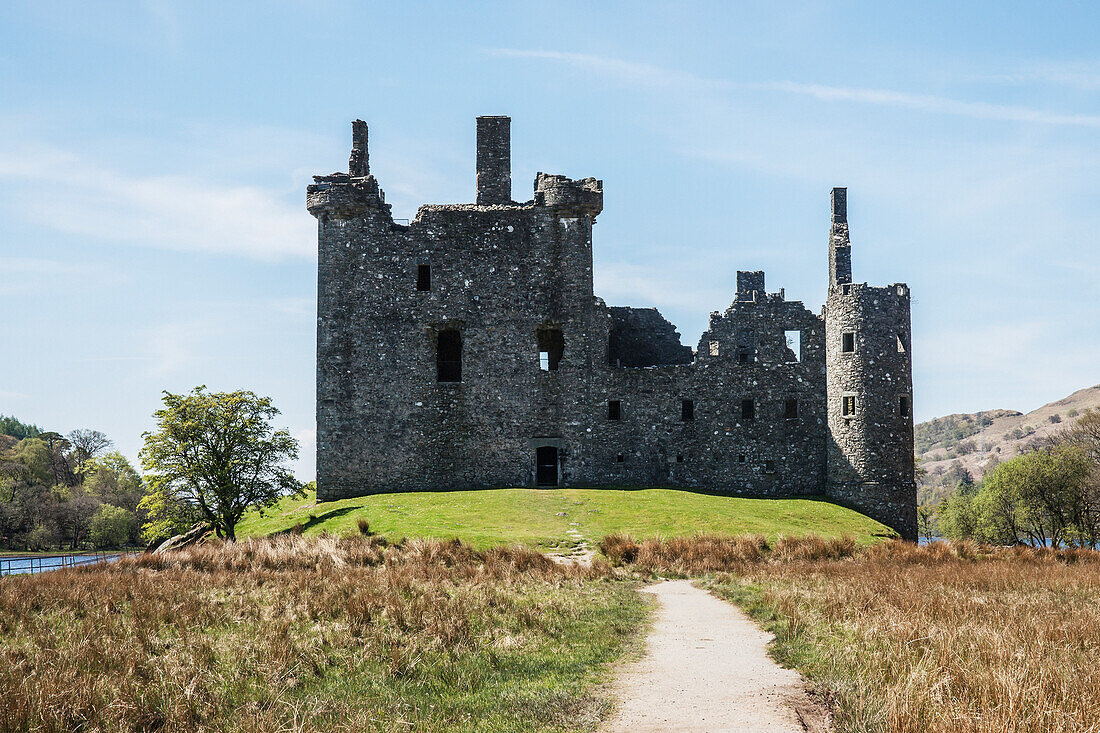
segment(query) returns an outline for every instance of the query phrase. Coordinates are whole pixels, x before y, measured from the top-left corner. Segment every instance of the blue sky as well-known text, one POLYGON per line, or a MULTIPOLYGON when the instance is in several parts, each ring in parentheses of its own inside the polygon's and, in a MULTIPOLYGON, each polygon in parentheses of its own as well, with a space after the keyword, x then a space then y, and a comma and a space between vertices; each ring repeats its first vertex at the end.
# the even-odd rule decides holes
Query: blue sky
POLYGON ((913 3, 908 10, 877 2, 626 3, 6 2, 0 6, 0 305, 3 309, 0 411, 57 430, 102 429, 133 459, 163 390, 248 388, 273 397, 303 448, 299 478, 313 477, 315 229, 303 201, 309 175, 346 169, 352 118, 370 123, 371 165, 398 217, 413 217, 419 203, 473 201, 475 115, 512 115, 514 198, 529 199, 535 171, 603 178, 606 207, 594 232, 597 293, 613 304, 659 307, 694 347, 710 312, 729 305, 737 269, 765 269, 768 287, 819 312, 826 290, 827 192, 834 185, 848 186, 855 280, 912 285, 916 418, 1002 407, 1026 410, 1100 381, 1100 45, 1100 10, 1087 3, 913 3))

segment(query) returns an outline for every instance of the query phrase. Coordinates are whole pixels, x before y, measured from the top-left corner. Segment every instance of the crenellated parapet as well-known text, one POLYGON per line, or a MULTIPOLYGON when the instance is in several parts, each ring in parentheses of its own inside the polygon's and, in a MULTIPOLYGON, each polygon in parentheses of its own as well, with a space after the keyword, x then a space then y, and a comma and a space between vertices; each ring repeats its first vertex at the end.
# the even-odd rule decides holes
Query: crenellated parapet
POLYGON ((539 206, 544 206, 564 214, 578 216, 586 215, 594 217, 601 213, 603 208, 603 198, 602 181, 591 177, 575 180, 562 175, 556 175, 539 172, 536 176, 535 185, 534 203, 539 206))
POLYGON ((377 210, 390 214, 390 205, 385 202, 385 194, 380 188, 376 179, 372 176, 356 178, 343 173, 336 173, 326 176, 314 176, 314 183, 307 186, 307 209, 314 217, 351 218, 365 215, 368 211, 377 210))

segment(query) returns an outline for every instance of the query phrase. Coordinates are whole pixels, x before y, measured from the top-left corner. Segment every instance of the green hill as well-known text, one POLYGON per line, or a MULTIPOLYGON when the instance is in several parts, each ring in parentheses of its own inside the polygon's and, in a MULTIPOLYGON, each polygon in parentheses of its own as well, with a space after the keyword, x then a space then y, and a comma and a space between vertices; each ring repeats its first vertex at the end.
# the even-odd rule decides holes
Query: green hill
POLYGON ((702 532, 734 534, 761 534, 771 538, 815 533, 825 537, 852 535, 860 542, 873 542, 876 535, 894 534, 887 527, 856 512, 825 501, 809 499, 753 499, 707 495, 668 489, 624 490, 584 489, 496 489, 492 490, 382 494, 317 504, 314 495, 285 499, 261 516, 254 512, 247 515, 237 529, 238 536, 265 535, 302 525, 306 534, 355 532, 357 520, 366 518, 372 530, 393 539, 404 537, 460 538, 480 548, 516 541, 543 548, 567 548, 586 540, 593 544, 609 533, 626 532, 638 537, 693 535, 702 532))

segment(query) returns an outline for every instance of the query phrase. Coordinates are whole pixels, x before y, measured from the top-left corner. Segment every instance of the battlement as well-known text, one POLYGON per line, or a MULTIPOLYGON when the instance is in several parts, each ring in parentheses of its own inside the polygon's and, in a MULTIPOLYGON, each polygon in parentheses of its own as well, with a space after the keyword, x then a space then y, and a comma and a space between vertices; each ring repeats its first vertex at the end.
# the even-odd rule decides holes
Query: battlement
POLYGON ((371 210, 384 211, 388 216, 391 206, 385 202, 385 195, 372 175, 360 178, 341 173, 335 173, 327 176, 314 176, 314 184, 307 185, 307 210, 316 217, 325 216, 340 218, 351 218, 364 215, 371 210))
POLYGON ((547 174, 540 172, 536 174, 534 186, 535 190, 534 201, 535 205, 548 207, 564 213, 595 216, 603 211, 603 198, 602 181, 591 177, 572 181, 567 176, 547 174))

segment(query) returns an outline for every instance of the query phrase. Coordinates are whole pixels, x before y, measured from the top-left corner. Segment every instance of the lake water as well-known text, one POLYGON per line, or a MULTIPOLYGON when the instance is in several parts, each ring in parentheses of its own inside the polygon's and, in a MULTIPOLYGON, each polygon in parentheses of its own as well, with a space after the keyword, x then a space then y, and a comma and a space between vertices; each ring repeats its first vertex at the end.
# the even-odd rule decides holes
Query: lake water
POLYGON ((88 565, 117 560, 120 555, 88 554, 70 554, 72 555, 0 557, 0 576, 45 572, 68 567, 88 565))

